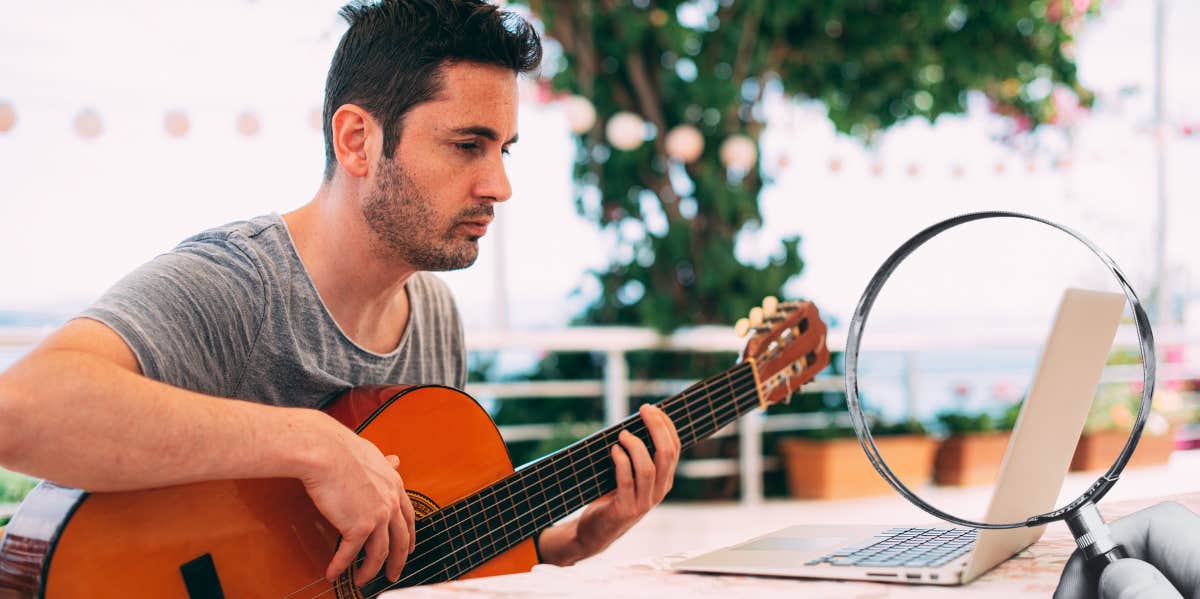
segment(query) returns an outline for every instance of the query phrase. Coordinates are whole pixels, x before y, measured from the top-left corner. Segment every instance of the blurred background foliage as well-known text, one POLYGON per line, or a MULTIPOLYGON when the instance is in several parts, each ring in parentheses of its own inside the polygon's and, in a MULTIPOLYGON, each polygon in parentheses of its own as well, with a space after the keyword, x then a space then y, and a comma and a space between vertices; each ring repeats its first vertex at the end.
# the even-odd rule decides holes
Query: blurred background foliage
MULTIPOLYGON (((799 238, 783 239, 767 261, 750 264, 736 257, 739 235, 752 234, 761 224, 758 195, 770 180, 753 155, 749 165, 724 151, 729 138, 746 138, 756 146, 766 123, 764 97, 770 93, 823 102, 837 130, 871 144, 885 128, 909 118, 928 118, 965 112, 967 92, 985 93, 995 111, 1013 117, 1016 132, 1055 122, 1058 98, 1069 95, 1077 105, 1090 105, 1093 95, 1079 84, 1073 60, 1073 34, 1083 18, 1099 9, 1089 1, 812 0, 782 3, 759 0, 682 1, 530 0, 528 4, 547 35, 547 59, 542 72, 554 92, 581 97, 594 112, 594 120, 577 129, 575 176, 578 211, 617 240, 609 266, 594 272, 601 292, 575 324, 649 326, 668 333, 681 326, 731 323, 767 295, 778 295, 803 268, 799 238), (611 122, 624 112, 641 118, 641 141, 617 140, 611 122), (669 135, 682 127, 699 133, 700 142, 684 152, 667 144, 669 135)), ((515 444, 510 448, 518 465, 566 445, 602 421, 601 404, 548 397, 501 401, 495 415, 500 424, 536 421, 559 423, 558 434, 548 440, 515 444)), ((727 368, 737 356, 641 352, 629 355, 630 378, 704 378, 727 368)), ((553 352, 524 378, 535 380, 599 379, 603 371, 603 355, 553 352)), ((800 394, 792 404, 772 407, 771 412, 845 413, 844 394, 800 394)), ((736 496, 736 480, 680 481, 673 497, 736 496)), ((735 438, 700 443, 685 458, 736 456, 735 438)), ((826 427, 805 433, 818 438, 851 434, 844 421, 830 418, 826 427)), ((918 422, 880 424, 902 433, 920 430, 918 422)), ((766 435, 763 446, 771 452, 780 433, 766 435)), ((768 475, 767 492, 783 488, 768 475)), ((942 427, 966 426, 952 419, 942 427)))
POLYGON ((772 91, 797 100, 820 99, 838 130, 871 143, 882 130, 905 119, 964 113, 968 91, 983 92, 997 112, 1012 116, 1020 131, 1055 121, 1055 91, 1067 93, 1086 106, 1093 96, 1079 84, 1073 61, 1073 33, 1084 16, 1099 9, 1088 0, 978 0, 804 0, 793 2, 758 0, 625 1, 615 0, 531 0, 529 4, 552 40, 543 73, 556 91, 582 96, 595 108, 593 126, 579 133, 575 175, 580 213, 618 237, 618 249, 609 268, 595 272, 603 292, 580 320, 588 323, 645 325, 668 331, 689 324, 729 324, 765 295, 779 294, 788 280, 803 270, 798 238, 784 239, 766 264, 745 264, 734 256, 738 236, 760 225, 758 197, 767 179, 756 162, 743 170, 720 155, 723 142, 740 135, 756 144, 766 124, 763 98, 772 91), (613 147, 608 121, 623 111, 644 119, 647 142, 626 151, 613 147), (702 152, 693 160, 682 160, 668 152, 668 131, 690 126, 702 134, 702 152))
MULTIPOLYGON (((886 128, 907 119, 964 113, 969 92, 984 93, 993 111, 1011 117, 1017 134, 1054 122, 1065 98, 1072 108, 1090 105, 1094 96, 1076 79, 1073 36, 1083 19, 1098 12, 1099 0, 799 0, 791 3, 755 0, 527 0, 546 35, 547 57, 541 73, 550 93, 572 96, 586 116, 575 129, 577 144, 574 172, 577 210, 616 240, 607 266, 592 272, 601 292, 575 320, 575 324, 648 326, 667 333, 683 326, 732 323, 766 295, 779 295, 804 268, 799 237, 782 239, 766 261, 739 261, 736 250, 741 236, 754 234, 761 224, 758 196, 771 177, 756 160, 759 138, 767 124, 764 100, 771 93, 797 101, 820 100, 838 131, 872 145, 886 128)), ((554 439, 512 445, 515 464, 541 456, 578 438, 579 425, 601 425, 601 404, 546 397, 501 401, 495 415, 499 424, 536 421, 562 424, 554 439)), ((628 356, 631 379, 696 379, 714 375, 732 364, 737 356, 645 352, 628 356)), ((603 355, 551 353, 526 378, 537 380, 599 379, 603 372, 603 355)), ((736 497, 736 479, 678 482, 672 497, 736 497)), ((802 394, 791 406, 772 406, 771 412, 845 412, 844 395, 802 394)), ((704 442, 684 454, 686 458, 736 456, 736 438, 704 442)), ((832 421, 812 436, 847 435, 843 422, 832 421)), ((914 421, 889 424, 900 433, 920 428, 914 421)), ((764 437, 764 447, 771 453, 779 432, 764 437)), ((768 473, 769 495, 784 487, 768 473)))

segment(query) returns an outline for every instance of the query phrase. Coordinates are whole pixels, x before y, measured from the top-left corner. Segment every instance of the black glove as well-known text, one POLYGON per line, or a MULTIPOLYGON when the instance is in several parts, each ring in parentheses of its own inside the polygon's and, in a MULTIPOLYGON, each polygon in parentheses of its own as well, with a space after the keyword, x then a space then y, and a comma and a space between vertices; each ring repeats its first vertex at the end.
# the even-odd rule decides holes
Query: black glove
MULTIPOLYGON (((1167 502, 1158 504, 1109 523, 1113 539, 1124 546, 1130 557, 1116 562, 1105 568, 1099 582, 1098 594, 1101 599, 1172 599, 1179 598, 1200 599, 1200 517, 1177 503, 1167 502)), ((1096 599, 1096 584, 1086 575, 1083 555, 1076 549, 1065 566, 1053 599, 1096 599)))

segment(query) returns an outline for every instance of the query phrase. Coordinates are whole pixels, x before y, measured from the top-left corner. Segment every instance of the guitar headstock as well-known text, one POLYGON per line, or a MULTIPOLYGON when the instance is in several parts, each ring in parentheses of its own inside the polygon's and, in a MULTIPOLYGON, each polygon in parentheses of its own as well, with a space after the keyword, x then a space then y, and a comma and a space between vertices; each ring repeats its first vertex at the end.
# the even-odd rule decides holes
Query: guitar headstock
POLYGON ((825 341, 827 328, 814 304, 806 301, 780 302, 775 297, 766 297, 762 306, 751 310, 748 318, 740 319, 734 327, 740 337, 753 332, 740 358, 752 363, 762 408, 786 400, 804 384, 810 381, 829 364, 830 356, 825 341))

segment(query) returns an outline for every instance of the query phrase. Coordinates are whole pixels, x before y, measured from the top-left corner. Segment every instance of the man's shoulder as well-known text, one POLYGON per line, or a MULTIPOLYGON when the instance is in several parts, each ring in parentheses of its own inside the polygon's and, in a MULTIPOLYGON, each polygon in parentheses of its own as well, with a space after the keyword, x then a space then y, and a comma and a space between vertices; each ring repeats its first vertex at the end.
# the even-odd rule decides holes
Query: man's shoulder
POLYGON ((253 264, 257 267, 286 260, 290 245, 290 238, 280 216, 276 214, 268 214, 245 220, 236 221, 202 231, 181 241, 171 252, 175 254, 199 254, 210 258, 225 256, 253 264))
POLYGON ((182 241, 180 246, 195 242, 232 242, 256 240, 260 242, 274 243, 282 236, 287 236, 282 219, 278 214, 267 214, 244 220, 236 221, 202 231, 182 241))

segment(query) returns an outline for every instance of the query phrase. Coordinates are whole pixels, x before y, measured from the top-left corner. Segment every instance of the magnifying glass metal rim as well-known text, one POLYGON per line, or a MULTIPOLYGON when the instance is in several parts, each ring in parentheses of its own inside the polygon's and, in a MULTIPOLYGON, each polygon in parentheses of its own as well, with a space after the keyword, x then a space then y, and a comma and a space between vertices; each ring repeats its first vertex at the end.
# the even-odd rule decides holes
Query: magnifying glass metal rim
POLYGON ((960 215, 930 226, 913 237, 891 254, 869 282, 856 308, 848 330, 848 336, 844 355, 846 392, 850 415, 860 444, 876 470, 892 487, 910 502, 928 513, 953 524, 983 529, 1005 529, 1037 526, 1067 518, 1087 504, 1096 504, 1116 482, 1135 449, 1150 411, 1156 375, 1156 362, 1153 336, 1145 310, 1124 274, 1109 256, 1081 234, 1067 227, 1042 218, 1021 213, 1002 211, 985 211, 960 215), (1017 522, 998 523, 978 522, 951 515, 927 503, 909 489, 885 463, 866 424, 858 392, 858 357, 862 334, 869 313, 884 284, 902 261, 928 240, 949 229, 970 222, 993 218, 1017 218, 1041 223, 1067 233, 1085 245, 1107 266, 1118 281, 1133 311, 1143 367, 1143 388, 1141 404, 1129 438, 1113 465, 1082 494, 1064 507, 1017 522))

